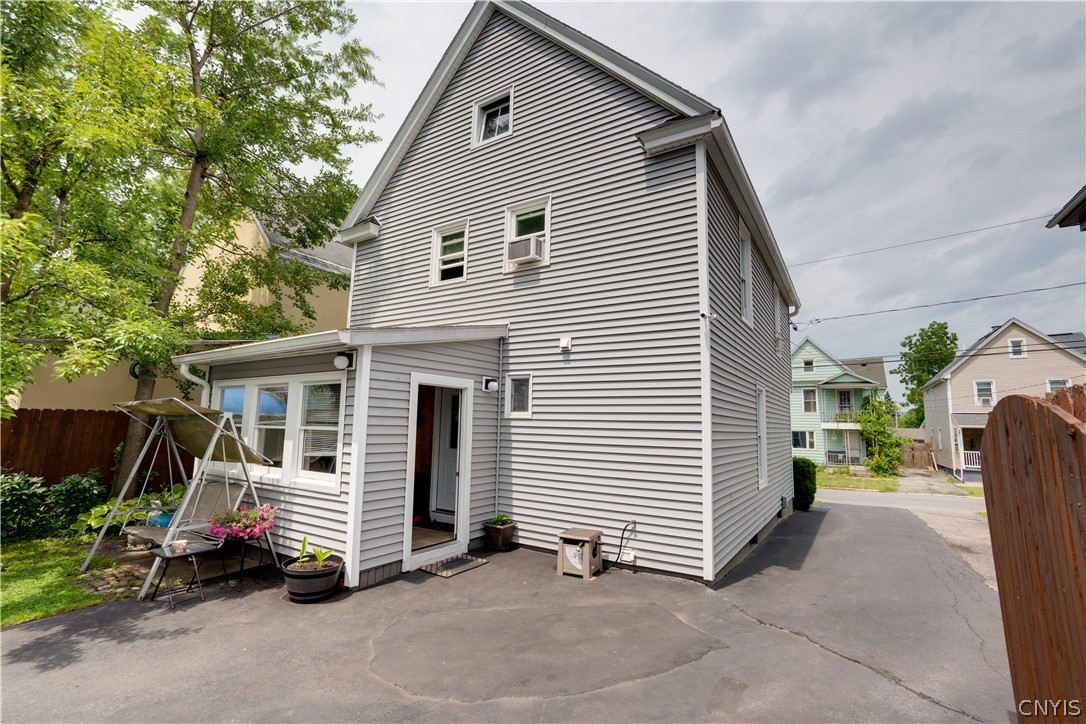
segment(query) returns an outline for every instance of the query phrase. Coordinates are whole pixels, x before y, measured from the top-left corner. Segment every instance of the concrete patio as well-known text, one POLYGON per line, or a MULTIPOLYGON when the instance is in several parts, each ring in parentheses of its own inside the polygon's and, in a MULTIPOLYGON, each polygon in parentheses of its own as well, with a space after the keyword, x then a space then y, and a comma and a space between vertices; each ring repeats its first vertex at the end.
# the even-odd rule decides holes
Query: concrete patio
POLYGON ((288 603, 273 577, 244 589, 208 587, 208 600, 178 606, 125 600, 3 630, 3 721, 263 721, 1005 721, 1013 718, 1013 704, 996 594, 929 528, 908 510, 829 504, 790 518, 716 591, 692 581, 615 569, 592 581, 554 575, 554 555, 524 550, 492 556, 489 564, 446 580, 417 571, 380 586, 309 606, 288 603))

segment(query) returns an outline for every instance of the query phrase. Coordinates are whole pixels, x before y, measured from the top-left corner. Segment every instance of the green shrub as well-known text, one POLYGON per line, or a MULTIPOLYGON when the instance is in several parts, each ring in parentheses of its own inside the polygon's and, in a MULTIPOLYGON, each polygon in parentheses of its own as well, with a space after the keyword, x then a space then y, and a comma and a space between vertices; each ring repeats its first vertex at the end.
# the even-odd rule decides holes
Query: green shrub
POLYGON ((814 462, 806 458, 794 457, 793 462, 794 494, 793 506, 795 510, 808 511, 815 500, 817 467, 814 462))
POLYGON ((84 475, 75 474, 67 477, 61 482, 48 488, 45 499, 51 510, 54 525, 62 532, 74 523, 79 515, 107 498, 108 492, 102 481, 99 471, 92 469, 84 475))
POLYGON ((5 471, 0 474, 0 537, 6 540, 29 537, 40 532, 43 525, 48 520, 48 510, 44 501, 45 489, 42 485, 43 479, 39 477, 32 477, 24 473, 5 471))

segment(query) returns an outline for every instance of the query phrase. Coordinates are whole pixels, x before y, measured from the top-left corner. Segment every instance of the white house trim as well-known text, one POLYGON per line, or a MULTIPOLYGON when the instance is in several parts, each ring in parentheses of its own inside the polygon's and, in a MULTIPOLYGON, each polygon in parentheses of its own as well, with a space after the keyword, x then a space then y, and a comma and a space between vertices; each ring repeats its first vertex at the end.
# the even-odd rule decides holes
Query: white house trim
POLYGON ((704 141, 698 141, 695 150, 695 170, 698 259, 698 279, 699 307, 701 311, 700 338, 701 411, 702 503, 703 578, 708 581, 714 578, 714 566, 713 465, 712 406, 712 362, 710 337, 714 312, 710 307, 708 238, 708 201, 706 151, 704 141))
POLYGON ((345 558, 345 569, 346 585, 352 588, 359 585, 359 572, 361 552, 361 536, 363 500, 366 460, 370 382, 372 363, 372 346, 366 346, 355 352, 361 355, 361 362, 356 366, 354 408, 352 418, 351 462, 347 520, 347 532, 345 558))
POLYGON ((304 354, 341 351, 353 347, 410 344, 422 344, 497 339, 508 335, 508 325, 488 325, 484 326, 438 326, 416 327, 352 328, 333 330, 240 345, 233 347, 205 351, 176 356, 171 359, 176 364, 224 364, 269 359, 304 354))

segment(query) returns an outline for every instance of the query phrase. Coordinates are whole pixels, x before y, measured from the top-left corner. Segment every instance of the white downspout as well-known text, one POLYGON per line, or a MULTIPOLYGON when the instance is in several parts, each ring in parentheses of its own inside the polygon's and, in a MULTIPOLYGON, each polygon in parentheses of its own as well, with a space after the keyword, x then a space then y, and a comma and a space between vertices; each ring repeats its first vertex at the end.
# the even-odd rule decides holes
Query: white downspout
POLYGON ((182 363, 179 367, 179 372, 181 376, 197 385, 201 388, 201 392, 200 405, 204 407, 208 407, 210 403, 211 386, 207 381, 196 376, 190 371, 190 365, 182 363))
POLYGON ((505 393, 504 364, 505 337, 498 339, 498 398, 496 406, 496 436, 495 469, 494 514, 497 515, 500 511, 501 448, 502 440, 503 406, 505 393))

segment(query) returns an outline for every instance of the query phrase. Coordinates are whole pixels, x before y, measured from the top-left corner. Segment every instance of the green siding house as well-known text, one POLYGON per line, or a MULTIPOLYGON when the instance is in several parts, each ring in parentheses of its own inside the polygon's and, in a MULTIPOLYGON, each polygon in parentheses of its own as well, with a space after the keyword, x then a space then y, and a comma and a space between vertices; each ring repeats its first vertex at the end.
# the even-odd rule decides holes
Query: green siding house
POLYGON ((886 389, 886 372, 881 358, 837 359, 809 337, 804 339, 791 354, 792 388, 790 401, 792 456, 805 457, 821 465, 835 466, 862 465, 866 458, 866 450, 854 415, 866 398, 873 394, 886 389))

